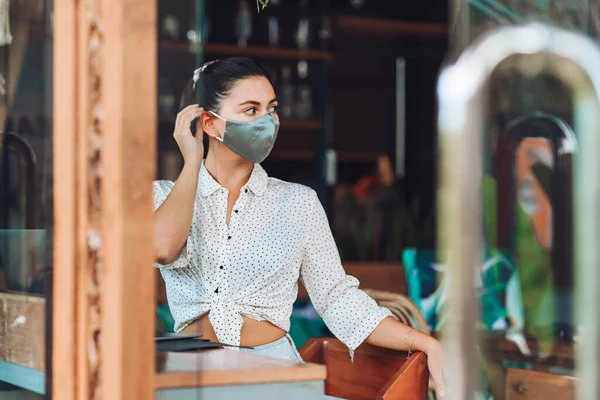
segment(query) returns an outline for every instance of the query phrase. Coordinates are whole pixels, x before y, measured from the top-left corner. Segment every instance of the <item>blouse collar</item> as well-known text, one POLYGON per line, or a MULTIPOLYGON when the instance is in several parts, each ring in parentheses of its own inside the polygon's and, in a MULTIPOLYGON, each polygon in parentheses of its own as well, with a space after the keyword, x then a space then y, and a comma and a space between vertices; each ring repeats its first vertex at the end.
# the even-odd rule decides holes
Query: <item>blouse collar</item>
MULTIPOLYGON (((256 196, 262 196, 265 192, 268 185, 268 175, 264 169, 258 164, 254 164, 254 167, 249 179, 245 186, 251 190, 256 196)), ((201 167, 199 180, 200 194, 204 197, 210 196, 223 187, 211 176, 211 175, 206 168, 204 162, 203 162, 201 167)))

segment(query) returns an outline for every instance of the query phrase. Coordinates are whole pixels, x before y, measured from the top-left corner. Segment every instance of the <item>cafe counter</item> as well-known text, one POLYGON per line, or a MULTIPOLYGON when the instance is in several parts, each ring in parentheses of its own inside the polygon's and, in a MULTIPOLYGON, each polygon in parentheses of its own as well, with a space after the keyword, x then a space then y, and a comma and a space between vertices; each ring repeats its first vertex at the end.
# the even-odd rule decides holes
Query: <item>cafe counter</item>
POLYGON ((303 364, 226 349, 216 349, 190 353, 157 352, 157 374, 155 378, 156 400, 165 400, 229 399, 260 400, 279 399, 294 400, 315 399, 328 398, 324 395, 326 372, 326 367, 322 365, 303 364))

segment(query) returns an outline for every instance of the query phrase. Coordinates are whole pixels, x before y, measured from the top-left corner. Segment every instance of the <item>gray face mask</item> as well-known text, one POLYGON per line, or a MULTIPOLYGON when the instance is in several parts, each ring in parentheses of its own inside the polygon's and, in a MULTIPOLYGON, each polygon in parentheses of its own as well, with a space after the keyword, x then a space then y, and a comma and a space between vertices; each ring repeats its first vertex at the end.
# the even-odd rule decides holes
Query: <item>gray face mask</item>
POLYGON ((240 156, 254 163, 260 163, 265 160, 273 148, 277 137, 280 124, 278 120, 270 113, 251 121, 244 122, 240 121, 227 120, 210 110, 210 113, 226 122, 224 138, 217 137, 218 140, 226 145, 231 150, 240 156))

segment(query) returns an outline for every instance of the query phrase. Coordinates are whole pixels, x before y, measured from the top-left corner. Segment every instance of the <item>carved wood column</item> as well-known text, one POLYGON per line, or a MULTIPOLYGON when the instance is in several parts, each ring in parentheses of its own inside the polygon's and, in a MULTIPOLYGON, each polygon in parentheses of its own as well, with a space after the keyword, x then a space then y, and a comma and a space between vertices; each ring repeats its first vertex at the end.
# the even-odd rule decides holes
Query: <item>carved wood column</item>
POLYGON ((62 400, 79 399, 153 399, 155 302, 154 298, 152 190, 151 183, 155 176, 157 57, 156 0, 54 0, 54 106, 55 234, 53 336, 53 398, 62 400))

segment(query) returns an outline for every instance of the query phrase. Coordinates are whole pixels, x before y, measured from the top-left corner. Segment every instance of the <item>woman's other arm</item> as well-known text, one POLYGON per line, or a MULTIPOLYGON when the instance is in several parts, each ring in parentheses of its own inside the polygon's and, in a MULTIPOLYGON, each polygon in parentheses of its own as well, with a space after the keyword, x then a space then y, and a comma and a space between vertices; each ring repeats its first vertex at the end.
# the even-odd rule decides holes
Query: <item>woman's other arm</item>
POLYGON ((200 117, 203 111, 198 105, 191 105, 182 110, 177 117, 174 133, 174 137, 184 157, 184 166, 175 184, 165 200, 155 212, 155 257, 157 262, 164 265, 169 264, 178 257, 187 240, 191 227, 199 175, 204 151, 202 140, 202 130, 194 137, 191 132, 190 126, 193 120, 200 117))

